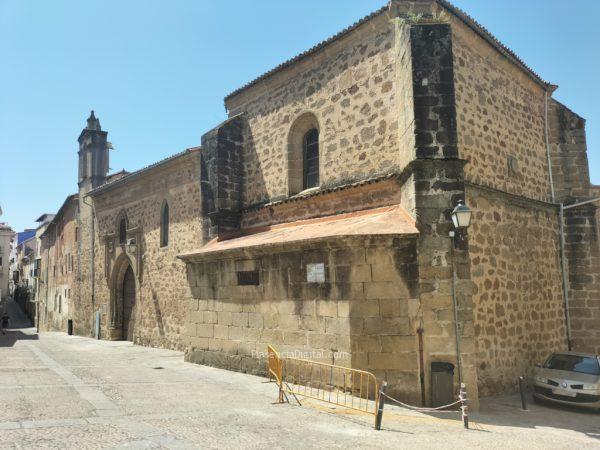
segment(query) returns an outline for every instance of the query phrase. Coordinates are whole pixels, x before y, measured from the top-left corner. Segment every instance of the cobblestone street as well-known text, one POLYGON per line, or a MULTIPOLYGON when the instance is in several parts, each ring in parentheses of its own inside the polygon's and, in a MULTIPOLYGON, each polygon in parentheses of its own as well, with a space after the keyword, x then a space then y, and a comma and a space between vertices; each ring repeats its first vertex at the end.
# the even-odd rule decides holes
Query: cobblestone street
POLYGON ((7 306, 12 317, 12 327, 0 340, 0 448, 281 448, 364 447, 369 448, 402 447, 425 447, 463 448, 468 444, 481 447, 526 448, 569 448, 600 447, 600 421, 597 414, 562 410, 534 405, 529 412, 519 412, 517 398, 511 397, 482 402, 482 412, 472 417, 472 429, 467 432, 456 418, 430 416, 387 407, 384 417, 384 432, 372 430, 372 417, 303 402, 303 407, 275 404, 276 387, 262 378, 186 363, 179 352, 135 346, 127 342, 108 342, 56 333, 44 333, 39 336, 27 324, 13 302, 7 306))

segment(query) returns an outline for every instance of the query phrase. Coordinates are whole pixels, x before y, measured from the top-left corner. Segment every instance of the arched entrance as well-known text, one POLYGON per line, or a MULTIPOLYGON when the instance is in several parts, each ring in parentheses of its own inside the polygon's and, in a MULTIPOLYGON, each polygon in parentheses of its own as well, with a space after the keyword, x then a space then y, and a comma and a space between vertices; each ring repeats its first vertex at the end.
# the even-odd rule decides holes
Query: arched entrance
POLYGON ((123 338, 124 340, 133 341, 133 335, 135 324, 136 285, 135 278, 131 265, 128 265, 124 276, 121 289, 123 302, 122 300, 123 310, 122 316, 123 338))

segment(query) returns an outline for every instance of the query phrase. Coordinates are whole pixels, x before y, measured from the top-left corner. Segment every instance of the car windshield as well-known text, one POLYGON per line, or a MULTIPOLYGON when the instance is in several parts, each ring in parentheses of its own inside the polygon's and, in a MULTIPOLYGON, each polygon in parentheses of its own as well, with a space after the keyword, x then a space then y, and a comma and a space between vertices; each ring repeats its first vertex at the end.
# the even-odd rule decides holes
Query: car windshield
POLYGON ((546 362, 544 366, 545 368, 552 369, 576 372, 594 375, 600 375, 600 365, 596 357, 589 357, 564 354, 553 354, 546 362))

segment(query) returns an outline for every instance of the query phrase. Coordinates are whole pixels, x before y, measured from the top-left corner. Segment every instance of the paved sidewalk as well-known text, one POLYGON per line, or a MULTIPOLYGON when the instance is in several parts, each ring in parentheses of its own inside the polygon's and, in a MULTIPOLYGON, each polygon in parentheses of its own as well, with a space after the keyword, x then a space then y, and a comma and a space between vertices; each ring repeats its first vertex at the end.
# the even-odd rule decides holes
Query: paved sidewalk
POLYGON ((386 406, 383 431, 372 430, 372 417, 359 413, 333 409, 323 404, 303 402, 303 406, 274 404, 277 388, 263 378, 185 363, 180 352, 136 346, 126 342, 108 342, 56 333, 36 334, 13 302, 7 305, 12 317, 12 328, 0 341, 0 448, 266 448, 313 448, 334 447, 389 448, 396 447, 429 448, 600 448, 600 415, 535 405, 527 412, 520 411, 518 397, 482 400, 482 411, 472 417, 472 430, 464 430, 458 417, 424 415, 386 406))

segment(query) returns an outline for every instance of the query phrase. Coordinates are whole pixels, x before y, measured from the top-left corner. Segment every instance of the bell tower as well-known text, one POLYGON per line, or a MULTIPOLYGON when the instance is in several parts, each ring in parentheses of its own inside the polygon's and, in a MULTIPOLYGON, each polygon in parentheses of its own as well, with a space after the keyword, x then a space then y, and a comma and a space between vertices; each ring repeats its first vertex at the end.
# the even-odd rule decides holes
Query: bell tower
POLYGON ((79 156, 79 171, 78 182, 80 193, 86 193, 95 188, 105 183, 109 165, 109 154, 106 131, 102 131, 99 119, 95 117, 93 109, 87 121, 87 125, 82 131, 78 139, 79 145, 78 158, 79 156))

